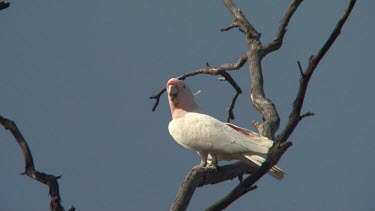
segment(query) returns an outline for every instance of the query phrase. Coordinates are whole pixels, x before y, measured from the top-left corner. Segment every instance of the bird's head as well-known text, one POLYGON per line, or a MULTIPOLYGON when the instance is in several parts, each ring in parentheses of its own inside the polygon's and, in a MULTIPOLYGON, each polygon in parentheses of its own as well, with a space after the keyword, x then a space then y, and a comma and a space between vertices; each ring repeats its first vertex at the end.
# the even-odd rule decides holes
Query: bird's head
POLYGON ((171 108, 172 116, 175 109, 181 109, 187 112, 192 111, 198 110, 199 108, 194 99, 194 95, 193 94, 187 85, 181 80, 174 78, 173 78, 168 81, 166 88, 168 95, 169 103, 171 108))

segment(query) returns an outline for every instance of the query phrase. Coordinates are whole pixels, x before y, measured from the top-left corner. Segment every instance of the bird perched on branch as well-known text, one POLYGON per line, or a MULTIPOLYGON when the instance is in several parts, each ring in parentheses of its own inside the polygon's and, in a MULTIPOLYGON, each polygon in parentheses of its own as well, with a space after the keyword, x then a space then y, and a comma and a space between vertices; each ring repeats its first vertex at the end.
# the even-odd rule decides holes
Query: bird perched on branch
MULTIPOLYGON (((195 101, 193 93, 184 82, 175 78, 171 78, 165 87, 168 93, 168 98, 172 115, 172 120, 169 124, 168 128, 171 135, 175 141, 184 147, 198 152, 201 157, 201 166, 211 165, 215 167, 218 165, 218 161, 223 160, 239 160, 252 165, 261 166, 270 148, 273 144, 273 141, 250 130, 228 123, 224 123, 211 116, 204 113, 195 101)), ((280 180, 284 177, 284 173, 278 166, 273 166, 268 173, 273 177, 280 180)))

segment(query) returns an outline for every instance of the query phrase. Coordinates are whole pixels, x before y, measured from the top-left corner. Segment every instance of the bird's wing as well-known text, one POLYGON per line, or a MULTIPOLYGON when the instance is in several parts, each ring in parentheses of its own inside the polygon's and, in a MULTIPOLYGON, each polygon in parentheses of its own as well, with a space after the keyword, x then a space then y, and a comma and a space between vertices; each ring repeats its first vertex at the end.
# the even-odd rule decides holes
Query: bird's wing
POLYGON ((229 123, 224 123, 239 132, 253 140, 258 144, 266 147, 269 148, 273 145, 273 141, 269 139, 268 138, 263 136, 248 129, 240 127, 236 125, 229 123))
MULTIPOLYGON (((285 174, 282 169, 275 165, 270 169, 268 173, 273 177, 279 180, 281 180, 283 179, 285 174)), ((244 155, 245 158, 252 163, 257 164, 255 165, 261 166, 262 164, 265 160, 266 159, 262 157, 257 155, 244 155)), ((247 161, 245 160, 244 160, 245 162, 247 161)))
POLYGON ((182 118, 171 121, 179 121, 178 125, 173 126, 178 128, 179 133, 183 133, 183 135, 179 134, 177 140, 171 131, 172 136, 180 143, 180 141, 189 146, 189 148, 199 151, 208 151, 232 154, 246 153, 265 154, 268 152, 268 147, 263 146, 256 141, 218 120, 208 115, 199 113, 190 112, 182 118))

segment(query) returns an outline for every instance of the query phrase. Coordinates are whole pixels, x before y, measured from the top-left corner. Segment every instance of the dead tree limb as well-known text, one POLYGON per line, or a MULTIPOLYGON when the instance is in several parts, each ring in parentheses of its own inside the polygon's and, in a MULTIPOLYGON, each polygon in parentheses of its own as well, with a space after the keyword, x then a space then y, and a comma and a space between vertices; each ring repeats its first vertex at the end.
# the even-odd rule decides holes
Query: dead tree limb
POLYGON ((221 29, 222 31, 226 31, 235 27, 238 27, 241 32, 245 34, 247 39, 252 39, 259 40, 261 36, 261 34, 257 32, 255 28, 254 28, 243 14, 241 10, 231 1, 224 0, 224 3, 228 9, 232 14, 234 16, 234 20, 233 23, 228 26, 221 29))
MULTIPOLYGON (((241 162, 236 162, 236 163, 229 165, 222 166, 216 170, 211 168, 202 167, 198 165, 194 167, 184 179, 180 187, 177 195, 174 202, 169 210, 186 210, 188 206, 196 188, 199 187, 210 184, 216 184, 224 181, 231 180, 235 178, 240 177, 245 174, 250 174, 256 171, 257 168, 246 164, 241 162)), ((256 189, 256 186, 251 188, 256 189)))
POLYGON ((234 113, 233 112, 236 101, 238 97, 242 92, 241 88, 240 88, 231 76, 230 74, 224 71, 220 73, 223 77, 223 79, 227 81, 233 86, 236 91, 234 95, 233 96, 228 108, 227 109, 227 122, 229 123, 230 121, 235 119, 234 113))
MULTIPOLYGON (((20 175, 26 175, 33 179, 45 184, 49 187, 50 205, 50 211, 63 211, 64 209, 61 204, 61 199, 59 191, 59 187, 58 180, 61 176, 57 176, 51 175, 35 170, 33 158, 29 147, 26 141, 14 122, 1 116, 0 117, 0 123, 5 129, 10 131, 16 140, 20 147, 23 153, 25 161, 25 167, 24 172, 20 175)), ((76 209, 72 206, 68 211, 73 211, 76 209)))
POLYGON ((262 56, 264 56, 271 52, 278 50, 282 45, 284 36, 286 33, 289 22, 294 13, 302 2, 302 0, 295 0, 291 2, 291 3, 283 17, 280 23, 274 39, 272 42, 264 46, 263 45, 263 49, 262 56))
MULTIPOLYGON (((61 199, 59 191, 59 187, 58 180, 62 176, 57 176, 51 175, 35 170, 33 158, 29 147, 26 141, 14 122, 11 120, 5 118, 0 115, 0 123, 5 129, 10 131, 16 140, 20 147, 23 153, 25 162, 25 167, 24 172, 20 175, 26 175, 33 179, 45 184, 49 187, 50 205, 50 211, 65 211, 61 204, 61 199)), ((0 1, 0 10, 6 9, 10 6, 9 2, 0 1)), ((75 211, 75 207, 71 206, 67 211, 75 211)))
MULTIPOLYGON (((309 60, 308 66, 305 71, 302 71, 300 81, 298 92, 296 97, 293 103, 293 108, 286 126, 282 132, 278 136, 276 140, 277 145, 280 145, 286 141, 294 130, 302 118, 313 115, 313 113, 309 112, 301 116, 301 112, 304 101, 307 88, 309 82, 316 68, 321 60, 333 44, 341 32, 341 30, 348 18, 357 0, 350 0, 349 4, 344 14, 338 22, 330 36, 323 46, 316 55, 312 55, 309 60)), ((298 68, 301 68, 300 63, 298 68)))

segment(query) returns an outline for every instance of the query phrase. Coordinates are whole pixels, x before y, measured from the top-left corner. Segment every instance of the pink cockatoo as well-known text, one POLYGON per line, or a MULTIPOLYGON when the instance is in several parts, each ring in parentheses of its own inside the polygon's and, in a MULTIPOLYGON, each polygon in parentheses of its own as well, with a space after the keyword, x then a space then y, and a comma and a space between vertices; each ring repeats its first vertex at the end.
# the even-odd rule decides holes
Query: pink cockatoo
MULTIPOLYGON (((239 160, 252 165, 260 166, 264 161, 269 149, 273 145, 273 141, 250 130, 228 123, 224 123, 204 113, 195 101, 195 97, 191 91, 183 81, 173 78, 168 81, 166 87, 172 116, 172 120, 169 124, 168 128, 171 135, 175 140, 179 144, 186 148, 197 151, 201 158, 201 166, 212 165, 217 166, 219 160, 239 160)), ((280 180, 284 177, 284 173, 278 166, 273 166, 268 173, 276 179, 280 180)))

